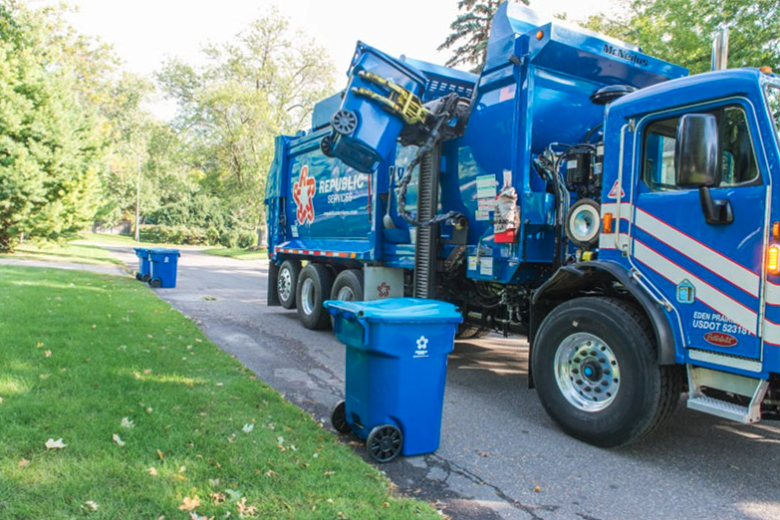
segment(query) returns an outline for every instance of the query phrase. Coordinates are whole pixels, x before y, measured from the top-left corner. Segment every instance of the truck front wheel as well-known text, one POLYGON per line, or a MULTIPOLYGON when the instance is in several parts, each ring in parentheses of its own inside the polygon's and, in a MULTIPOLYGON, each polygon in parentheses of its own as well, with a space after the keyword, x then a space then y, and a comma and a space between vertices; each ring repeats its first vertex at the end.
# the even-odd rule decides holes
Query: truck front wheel
POLYGON ((314 330, 327 328, 330 324, 330 314, 323 306, 324 301, 330 296, 333 283, 333 274, 329 268, 321 264, 308 264, 302 269, 298 278, 296 294, 296 300, 298 316, 304 327, 314 330))
POLYGON ((681 390, 680 373, 675 366, 659 366, 652 328, 646 317, 631 304, 615 298, 597 297, 583 297, 558 305, 545 319, 538 330, 532 353, 532 367, 538 395, 546 411, 565 432, 583 441, 602 447, 615 447, 635 441, 650 433, 670 416, 678 401, 681 390))

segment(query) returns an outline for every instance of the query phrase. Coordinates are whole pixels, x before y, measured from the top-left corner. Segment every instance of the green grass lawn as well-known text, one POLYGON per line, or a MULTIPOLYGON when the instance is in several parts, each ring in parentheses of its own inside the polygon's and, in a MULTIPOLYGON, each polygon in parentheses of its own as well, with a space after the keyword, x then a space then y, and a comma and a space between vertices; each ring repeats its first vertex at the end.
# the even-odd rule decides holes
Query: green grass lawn
POLYGON ((266 249, 251 251, 239 248, 213 248, 202 251, 205 253, 217 256, 228 257, 243 260, 253 260, 268 259, 268 254, 266 249))
POLYGON ((96 246, 69 242, 62 244, 26 244, 18 247, 13 254, 1 254, 0 258, 8 258, 79 263, 98 265, 124 265, 124 263, 112 255, 109 251, 96 246))
POLYGON ((0 272, 0 472, 0 519, 141 518, 192 519, 188 507, 201 518, 276 518, 371 519, 440 518, 430 505, 393 495, 384 476, 297 407, 291 405, 239 363, 210 343, 193 323, 133 279, 47 269, 4 267, 0 272), (45 442, 62 438, 64 449, 46 449, 45 442))
POLYGON ((87 232, 80 232, 77 237, 76 242, 85 242, 109 245, 116 245, 132 247, 169 247, 173 248, 190 247, 165 243, 139 242, 135 242, 134 238, 130 236, 124 235, 107 234, 87 232))

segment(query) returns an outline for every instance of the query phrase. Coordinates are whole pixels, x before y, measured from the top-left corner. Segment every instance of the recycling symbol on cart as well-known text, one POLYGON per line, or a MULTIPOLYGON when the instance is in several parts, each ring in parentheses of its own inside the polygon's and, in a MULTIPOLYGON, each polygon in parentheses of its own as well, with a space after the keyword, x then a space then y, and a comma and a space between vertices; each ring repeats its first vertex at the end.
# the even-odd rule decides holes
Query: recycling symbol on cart
POLYGON ((424 358, 428 357, 428 350, 427 348, 429 340, 422 334, 416 341, 417 348, 415 352, 414 358, 424 358))

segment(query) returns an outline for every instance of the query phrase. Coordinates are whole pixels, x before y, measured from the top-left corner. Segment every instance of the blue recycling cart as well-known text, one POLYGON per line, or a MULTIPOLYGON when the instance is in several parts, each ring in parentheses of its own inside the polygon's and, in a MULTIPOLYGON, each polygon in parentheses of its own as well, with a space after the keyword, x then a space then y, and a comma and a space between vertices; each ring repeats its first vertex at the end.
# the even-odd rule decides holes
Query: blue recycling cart
POLYGON ((151 274, 151 264, 149 258, 149 248, 137 247, 134 250, 139 260, 139 269, 136 275, 136 279, 140 281, 147 282, 149 281, 151 274))
POLYGON ((452 303, 412 298, 399 298, 362 302, 330 301, 324 303, 334 317, 334 330, 339 340, 346 345, 346 398, 334 408, 330 418, 334 428, 341 433, 353 432, 365 441, 370 455, 378 462, 389 462, 399 455, 409 456, 433 453, 439 446, 448 354, 453 351, 454 337, 463 316, 452 303))
POLYGON ((148 282, 151 287, 158 288, 172 288, 176 287, 178 258, 180 257, 180 253, 178 249, 157 248, 149 249, 149 257, 151 266, 150 275, 148 282))
POLYGON ((343 162, 361 172, 370 173, 374 171, 382 160, 386 160, 395 149, 396 142, 404 125, 401 119, 387 111, 371 94, 385 97, 391 93, 387 86, 383 86, 371 80, 371 76, 383 78, 421 97, 427 81, 420 72, 359 41, 349 72, 349 82, 340 108, 332 117, 333 134, 327 138, 331 142, 325 148, 332 148, 326 153, 339 157, 343 162))

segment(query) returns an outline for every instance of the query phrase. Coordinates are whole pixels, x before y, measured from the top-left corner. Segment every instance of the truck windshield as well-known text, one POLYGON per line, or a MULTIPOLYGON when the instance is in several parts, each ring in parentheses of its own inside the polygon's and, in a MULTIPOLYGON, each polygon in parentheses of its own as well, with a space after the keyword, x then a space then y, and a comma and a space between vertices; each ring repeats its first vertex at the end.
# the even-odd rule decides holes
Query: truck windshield
POLYGON ((776 132, 778 133, 778 139, 780 142, 780 83, 767 83, 765 91, 766 93, 768 107, 776 128, 776 132))

